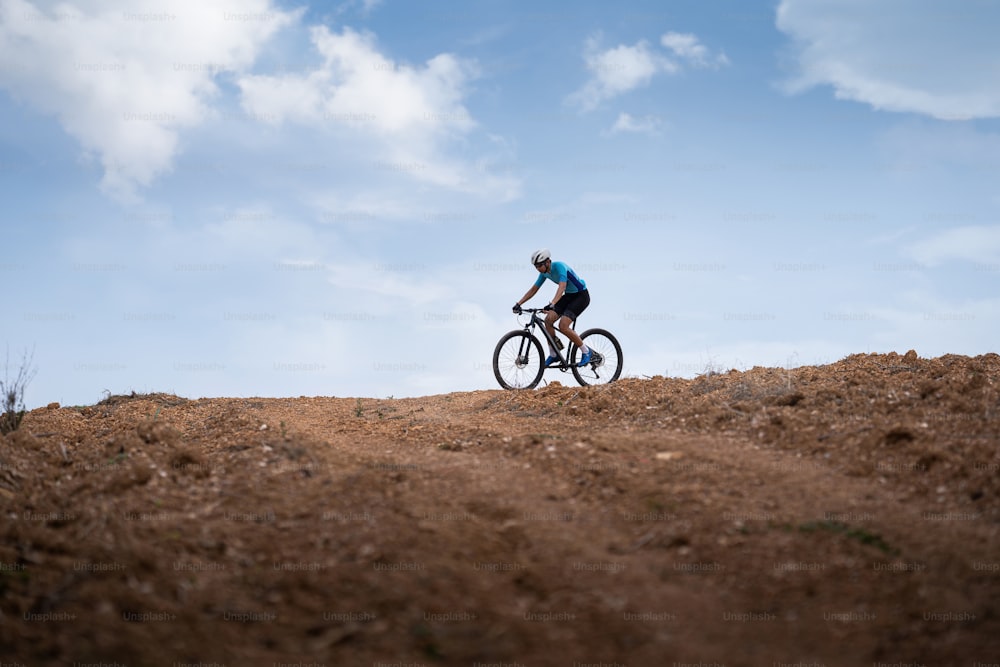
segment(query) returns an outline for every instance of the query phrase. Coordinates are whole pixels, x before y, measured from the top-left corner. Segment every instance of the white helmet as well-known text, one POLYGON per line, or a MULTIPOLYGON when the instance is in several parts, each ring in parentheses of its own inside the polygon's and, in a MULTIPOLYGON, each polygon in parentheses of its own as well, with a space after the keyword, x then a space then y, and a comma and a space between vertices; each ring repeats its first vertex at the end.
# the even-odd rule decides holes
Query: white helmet
POLYGON ((550 250, 546 249, 541 249, 534 252, 531 256, 531 263, 535 265, 539 264, 551 258, 550 250))

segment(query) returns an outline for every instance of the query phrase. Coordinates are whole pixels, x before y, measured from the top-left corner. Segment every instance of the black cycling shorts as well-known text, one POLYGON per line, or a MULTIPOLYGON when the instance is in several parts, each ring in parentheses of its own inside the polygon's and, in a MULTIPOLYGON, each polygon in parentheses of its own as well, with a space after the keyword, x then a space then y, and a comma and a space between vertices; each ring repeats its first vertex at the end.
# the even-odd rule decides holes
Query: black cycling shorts
POLYGON ((565 293, 554 306, 553 310, 560 316, 569 317, 571 321, 576 321, 577 317, 589 306, 590 302, 589 292, 587 289, 573 293, 565 293))

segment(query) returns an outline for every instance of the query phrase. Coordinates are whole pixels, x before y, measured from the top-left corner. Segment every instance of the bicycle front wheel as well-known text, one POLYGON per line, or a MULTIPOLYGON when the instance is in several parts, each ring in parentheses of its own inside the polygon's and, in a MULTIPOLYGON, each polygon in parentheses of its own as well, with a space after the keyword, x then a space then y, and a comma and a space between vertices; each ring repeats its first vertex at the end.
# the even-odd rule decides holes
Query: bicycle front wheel
POLYGON ((523 331, 511 331, 499 340, 493 355, 493 369, 496 378, 503 388, 513 390, 534 388, 541 379, 544 369, 544 359, 541 345, 535 337, 523 331))
POLYGON ((614 336, 606 330, 596 328, 588 330, 581 334, 581 338, 593 354, 589 363, 581 367, 577 366, 578 361, 582 356, 580 350, 574 346, 570 353, 570 361, 573 373, 580 385, 599 385, 613 382, 619 378, 622 368, 622 352, 620 344, 614 336))

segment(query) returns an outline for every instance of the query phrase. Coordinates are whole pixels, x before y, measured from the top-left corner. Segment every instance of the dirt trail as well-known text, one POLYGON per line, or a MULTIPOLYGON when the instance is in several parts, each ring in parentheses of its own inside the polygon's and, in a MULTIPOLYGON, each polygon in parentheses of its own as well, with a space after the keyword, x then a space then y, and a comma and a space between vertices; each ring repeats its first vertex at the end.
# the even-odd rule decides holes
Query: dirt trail
POLYGON ((35 409, 19 431, 0 440, 0 594, 0 655, 28 666, 110 662, 128 665, 220 664, 625 665, 713 664, 750 665, 990 664, 1000 656, 1000 356, 923 358, 907 355, 855 355, 828 366, 744 371, 685 379, 629 379, 601 388, 551 386, 532 392, 481 391, 420 398, 186 399, 164 394, 111 397, 92 407, 35 409))

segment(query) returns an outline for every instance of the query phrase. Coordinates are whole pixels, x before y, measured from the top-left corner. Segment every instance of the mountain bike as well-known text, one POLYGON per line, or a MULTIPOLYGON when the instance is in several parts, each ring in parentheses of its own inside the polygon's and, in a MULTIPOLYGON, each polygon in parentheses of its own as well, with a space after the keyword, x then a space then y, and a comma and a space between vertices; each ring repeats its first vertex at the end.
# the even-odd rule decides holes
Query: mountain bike
POLYGON ((607 330, 596 328, 586 330, 580 336, 593 353, 590 361, 584 366, 579 366, 577 360, 583 354, 571 341, 564 357, 562 341, 551 336, 544 325, 544 319, 537 314, 546 309, 524 308, 521 312, 530 316, 522 330, 514 330, 504 335, 497 344, 493 356, 493 368, 496 379, 504 389, 531 389, 537 385, 546 369, 556 369, 562 372, 571 371, 580 385, 597 385, 610 383, 618 379, 622 368, 622 351, 618 340, 607 330), (540 330, 542 335, 556 351, 557 360, 546 368, 544 350, 534 330, 540 330))

